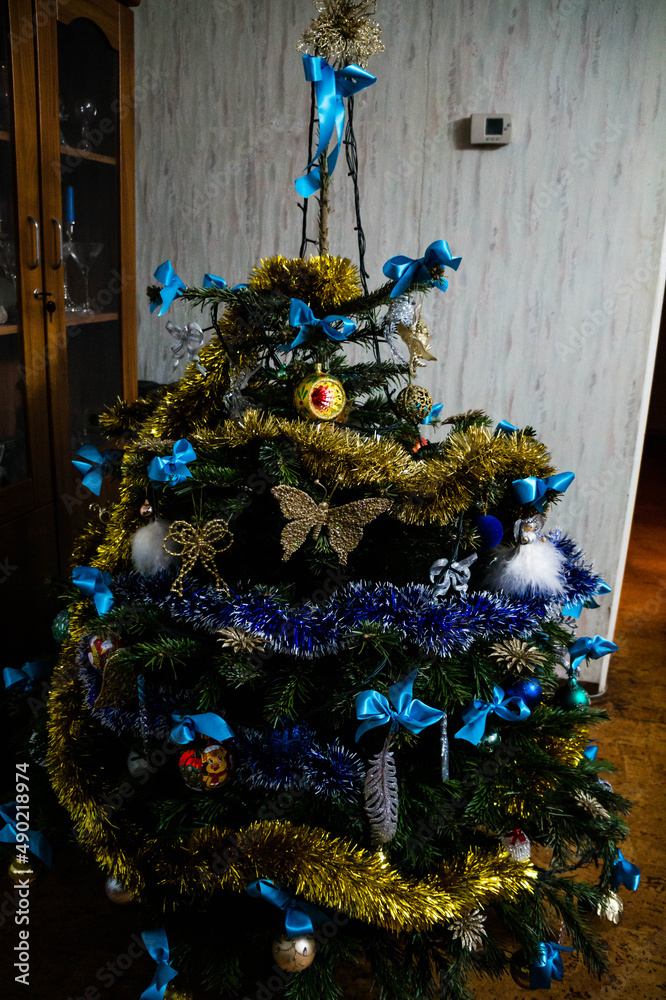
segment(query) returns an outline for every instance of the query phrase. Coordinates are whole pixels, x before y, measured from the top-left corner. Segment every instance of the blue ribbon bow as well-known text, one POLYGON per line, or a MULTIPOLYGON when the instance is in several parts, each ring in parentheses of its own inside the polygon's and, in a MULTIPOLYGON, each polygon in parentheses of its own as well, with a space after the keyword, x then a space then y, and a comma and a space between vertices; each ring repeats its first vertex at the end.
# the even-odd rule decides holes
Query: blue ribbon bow
POLYGON ((165 457, 156 457, 152 459, 148 467, 148 476, 153 482, 164 483, 175 486, 183 482, 188 478, 192 478, 192 473, 187 467, 187 463, 194 461, 197 457, 190 443, 185 439, 180 439, 174 446, 172 455, 165 457))
MULTIPOLYGON (((202 287, 223 289, 227 287, 227 282, 222 277, 206 273, 203 278, 202 287)), ((249 288, 248 283, 241 283, 231 287, 233 292, 249 288)))
POLYGON ((312 935, 315 924, 323 924, 327 918, 320 910, 304 901, 298 901, 288 892, 278 887, 269 879, 260 879, 247 886, 247 893, 252 897, 264 899, 282 910, 285 915, 285 926, 287 937, 293 938, 303 935, 312 935))
POLYGON ((114 603, 113 595, 108 586, 113 578, 109 572, 103 572, 94 567, 76 566, 72 574, 73 583, 88 597, 93 599, 97 612, 101 616, 107 613, 114 603))
POLYGON ((563 605, 561 613, 564 615, 577 618, 580 617, 583 607, 591 609, 601 607, 594 599, 594 596, 610 593, 613 589, 601 579, 593 595, 582 601, 571 601, 563 605))
POLYGON ((289 322, 292 327, 300 327, 299 332, 293 342, 288 346, 282 346, 278 349, 285 352, 291 351, 307 341, 312 333, 319 330, 332 340, 343 341, 356 329, 356 323, 342 316, 332 314, 320 319, 316 318, 308 305, 299 299, 291 298, 289 322), (343 327, 342 332, 331 324, 336 321, 342 321, 343 327))
POLYGON ((184 744, 192 742, 196 737, 197 733, 205 735, 221 742, 234 737, 234 733, 224 720, 218 715, 214 713, 206 713, 194 715, 183 715, 172 713, 171 717, 177 725, 171 730, 171 739, 178 744, 184 744))
POLYGON ((356 733, 356 742, 368 731, 376 727, 390 723, 392 732, 396 732, 400 724, 416 735, 427 727, 441 720, 445 712, 429 707, 419 700, 413 698, 412 691, 414 681, 418 672, 415 668, 407 677, 389 687, 389 700, 382 694, 374 690, 365 691, 358 694, 355 702, 357 719, 363 720, 356 733))
POLYGON ((564 472, 542 479, 535 477, 529 477, 512 482, 514 493, 521 504, 531 504, 542 514, 547 501, 546 496, 548 490, 564 493, 576 476, 571 472, 564 472))
POLYGON ((111 450, 105 450, 102 454, 94 445, 84 445, 75 453, 88 461, 83 462, 72 458, 73 463, 79 472, 84 473, 82 484, 97 496, 99 496, 102 482, 104 477, 107 473, 112 454, 111 450))
POLYGON ((613 642, 598 635, 592 637, 584 636, 577 639, 568 649, 570 656, 570 667, 571 671, 576 671, 583 660, 588 658, 597 659, 618 650, 618 646, 613 642))
POLYGON ((561 952, 573 952, 573 947, 566 947, 553 942, 540 942, 537 946, 536 954, 530 972, 530 989, 550 989, 552 977, 558 981, 563 980, 564 971, 561 952))
MULTIPOLYGON (((166 287, 160 290, 161 304, 158 315, 161 316, 166 312, 176 297, 180 296, 182 290, 186 288, 185 284, 176 273, 170 261, 168 260, 158 266, 153 276, 166 287)), ((158 303, 154 302, 150 305, 151 314, 158 307, 158 303)))
MULTIPOLYGON (((0 842, 7 843, 18 843, 19 833, 16 828, 18 804, 14 801, 0 806, 0 818, 6 823, 0 832, 0 842)), ((31 853, 35 855, 50 868, 52 860, 52 848, 45 836, 39 832, 29 830, 23 834, 27 837, 27 846, 31 853)))
POLYGON ((432 277, 432 269, 447 266, 457 270, 463 258, 453 257, 447 242, 442 240, 436 240, 428 246, 423 257, 415 259, 402 255, 398 255, 391 258, 385 263, 382 270, 385 276, 397 283, 391 292, 390 298, 395 298, 405 293, 413 283, 432 283, 444 292, 448 286, 448 281, 442 277, 432 277))
POLYGON ((3 678, 6 690, 12 690, 21 689, 27 691, 31 690, 35 681, 49 672, 50 666, 48 661, 41 660, 37 661, 26 662, 21 668, 3 668, 3 678))
POLYGON ((433 420, 438 418, 443 408, 443 404, 440 403, 433 405, 433 406, 428 414, 424 419, 419 422, 422 424, 430 424, 433 420))
POLYGON ((223 289, 227 286, 227 282, 222 277, 206 273, 203 278, 202 286, 223 289))
POLYGON ((505 420, 500 420, 497 425, 494 432, 494 436, 503 435, 508 436, 519 431, 519 428, 505 420))
POLYGON ((611 881, 614 889, 623 884, 627 889, 634 891, 638 888, 640 882, 641 872, 637 866, 626 860, 621 851, 618 848, 618 858, 614 863, 612 877, 611 881))
POLYGON ((328 147, 335 128, 337 134, 337 145, 327 160, 329 176, 333 174, 339 154, 342 142, 345 118, 344 98, 360 92, 376 82, 376 77, 358 66, 351 64, 340 70, 334 70, 322 57, 305 55, 302 56, 306 80, 315 83, 315 92, 318 110, 319 134, 318 147, 304 174, 295 181, 296 190, 301 197, 307 198, 321 188, 321 175, 319 167, 311 168, 328 147))
POLYGON ((487 717, 491 712, 508 721, 520 721, 530 715, 530 710, 520 696, 513 695, 505 699, 505 693, 503 689, 496 685, 493 690, 493 702, 486 702, 477 698, 463 713, 463 721, 467 724, 454 734, 455 738, 464 739, 477 746, 484 734, 487 717), (510 709, 509 705, 514 705, 518 710, 518 715, 510 709))
POLYGON ((584 756, 591 761, 595 761, 598 753, 598 746, 596 746, 595 741, 589 743, 583 752, 583 756, 584 756))
POLYGON ((167 984, 179 974, 169 963, 169 946, 165 928, 157 928, 140 933, 150 955, 156 961, 157 967, 153 979, 147 989, 142 992, 140 1000, 163 1000, 167 984))

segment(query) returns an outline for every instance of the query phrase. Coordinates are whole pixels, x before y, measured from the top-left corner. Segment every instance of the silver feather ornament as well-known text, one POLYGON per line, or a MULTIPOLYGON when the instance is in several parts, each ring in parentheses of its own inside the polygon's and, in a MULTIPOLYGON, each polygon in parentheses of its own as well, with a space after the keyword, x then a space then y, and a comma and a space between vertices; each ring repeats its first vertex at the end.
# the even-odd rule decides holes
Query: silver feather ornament
POLYGON ((386 741, 382 750, 371 762, 365 777, 364 787, 365 809, 370 821, 372 842, 376 845, 390 842, 396 834, 399 809, 399 792, 395 760, 390 748, 390 737, 386 741))

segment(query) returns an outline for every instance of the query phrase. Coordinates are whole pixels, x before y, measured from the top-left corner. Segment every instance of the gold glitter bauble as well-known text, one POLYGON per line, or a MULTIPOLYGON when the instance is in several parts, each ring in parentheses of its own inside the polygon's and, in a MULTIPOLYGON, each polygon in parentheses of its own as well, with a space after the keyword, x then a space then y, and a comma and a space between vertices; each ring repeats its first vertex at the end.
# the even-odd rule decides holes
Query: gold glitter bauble
POLYGON ((167 984, 163 1000, 193 1000, 193 994, 192 990, 185 986, 179 985, 177 981, 178 977, 167 984))
POLYGON ((520 950, 512 955, 509 968, 511 976, 518 985, 527 990, 531 990, 530 981, 530 977, 531 965, 528 961, 523 951, 520 950))
POLYGON ((294 405, 297 411, 311 419, 328 421, 333 420, 340 415, 346 404, 346 395, 340 380, 321 372, 321 368, 317 365, 317 370, 300 382, 294 391, 293 398, 294 405))
POLYGON ((8 869, 9 876, 14 883, 32 884, 43 875, 45 866, 42 862, 28 854, 27 861, 22 861, 15 855, 10 862, 8 869))
POLYGON ((396 401, 396 408, 400 416, 406 419, 414 419, 427 416, 433 405, 433 400, 429 392, 424 388, 415 384, 410 384, 403 389, 399 394, 396 401))
POLYGON ((299 972, 311 965, 315 957, 316 943, 314 938, 309 936, 302 936, 295 938, 289 938, 284 936, 273 941, 272 948, 272 954, 276 963, 281 969, 291 972, 299 972))

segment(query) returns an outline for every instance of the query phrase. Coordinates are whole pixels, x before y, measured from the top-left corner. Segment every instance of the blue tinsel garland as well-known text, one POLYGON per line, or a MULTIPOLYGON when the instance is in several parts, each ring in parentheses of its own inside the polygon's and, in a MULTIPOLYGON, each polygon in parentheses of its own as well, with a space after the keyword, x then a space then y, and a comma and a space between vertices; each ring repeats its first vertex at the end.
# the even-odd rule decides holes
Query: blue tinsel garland
POLYGON ((543 618, 557 611, 565 601, 584 600, 596 592, 600 579, 583 561, 582 553, 571 539, 554 532, 550 536, 567 557, 565 571, 565 596, 508 597, 500 593, 473 592, 461 597, 446 599, 434 598, 432 587, 420 584, 396 585, 389 583, 353 582, 335 591, 325 603, 293 607, 277 594, 260 592, 256 589, 229 597, 191 577, 186 579, 182 597, 170 592, 174 574, 165 571, 149 578, 133 573, 121 574, 111 585, 117 602, 144 603, 161 608, 175 620, 184 622, 209 634, 231 625, 266 641, 274 651, 311 658, 334 653, 344 646, 350 633, 361 631, 370 624, 397 633, 421 651, 431 655, 444 656, 467 649, 477 640, 528 635, 536 629, 543 618))

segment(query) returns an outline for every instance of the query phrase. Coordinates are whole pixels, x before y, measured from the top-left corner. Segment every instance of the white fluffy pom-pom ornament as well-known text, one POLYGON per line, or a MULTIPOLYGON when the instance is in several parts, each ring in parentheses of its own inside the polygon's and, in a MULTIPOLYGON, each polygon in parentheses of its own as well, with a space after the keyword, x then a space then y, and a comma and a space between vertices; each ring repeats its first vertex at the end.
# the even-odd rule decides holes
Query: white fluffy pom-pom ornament
POLYGON ((163 519, 157 519, 139 528, 135 533, 132 539, 132 560, 135 570, 144 575, 153 575, 161 570, 170 568, 178 562, 178 557, 172 556, 164 550, 163 543, 168 534, 171 522, 163 519))
POLYGON ((491 564, 483 582, 485 588, 492 591, 501 591, 513 595, 542 595, 550 597, 561 597, 564 593, 564 583, 563 570, 566 560, 564 555, 554 543, 539 533, 545 521, 540 514, 526 520, 517 521, 514 530, 517 545, 503 546, 496 550, 496 557, 491 564))

